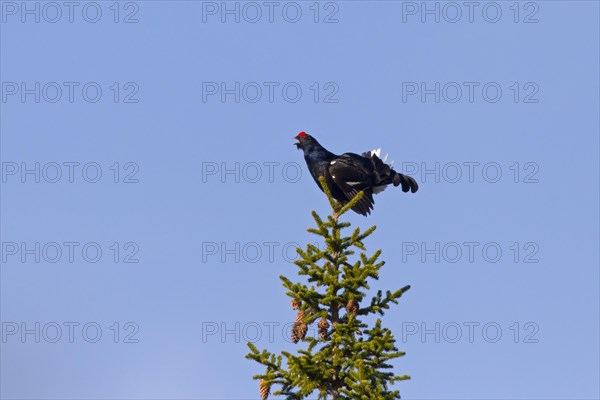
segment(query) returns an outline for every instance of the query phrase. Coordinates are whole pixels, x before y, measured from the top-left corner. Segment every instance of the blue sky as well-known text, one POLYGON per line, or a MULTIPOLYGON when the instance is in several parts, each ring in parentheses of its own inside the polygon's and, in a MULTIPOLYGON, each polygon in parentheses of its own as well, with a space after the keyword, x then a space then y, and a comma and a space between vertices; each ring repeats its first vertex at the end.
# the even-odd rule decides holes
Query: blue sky
POLYGON ((366 244, 371 252, 381 247, 387 263, 373 289, 394 289, 409 284, 413 287, 384 318, 407 356, 395 362, 395 372, 413 377, 397 386, 406 399, 593 399, 599 397, 599 48, 598 3, 593 1, 477 2, 472 9, 462 3, 365 1, 273 4, 225 2, 163 1, 76 3, 72 9, 59 3, 1 1, 1 87, 2 235, 0 397, 10 399, 86 398, 91 399, 258 399, 257 383, 250 378, 262 369, 244 358, 247 340, 273 351, 296 349, 287 333, 294 316, 278 276, 294 277, 294 245, 318 240, 304 231, 313 224, 309 211, 328 212, 326 199, 314 184, 291 138, 300 131, 309 132, 333 153, 360 152, 381 146, 401 171, 412 172, 422 188, 414 195, 392 188, 377 196, 374 213, 368 218, 350 214, 347 219, 360 227, 379 226, 366 244))

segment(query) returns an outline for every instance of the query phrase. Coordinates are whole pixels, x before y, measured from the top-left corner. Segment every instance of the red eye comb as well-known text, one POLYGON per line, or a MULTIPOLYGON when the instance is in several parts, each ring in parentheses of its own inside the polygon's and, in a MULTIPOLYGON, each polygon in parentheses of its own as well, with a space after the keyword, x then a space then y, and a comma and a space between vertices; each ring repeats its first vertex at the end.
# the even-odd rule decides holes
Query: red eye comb
POLYGON ((296 137, 297 138, 301 138, 306 136, 307 135, 306 132, 303 131, 299 133, 296 137))

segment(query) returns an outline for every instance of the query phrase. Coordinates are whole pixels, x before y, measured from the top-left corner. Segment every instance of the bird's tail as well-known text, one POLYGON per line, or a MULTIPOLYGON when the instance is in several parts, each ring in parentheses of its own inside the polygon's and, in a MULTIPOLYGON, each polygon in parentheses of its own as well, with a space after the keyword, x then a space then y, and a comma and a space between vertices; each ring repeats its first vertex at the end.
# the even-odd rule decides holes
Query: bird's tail
POLYGON ((386 155, 383 160, 380 157, 380 149, 379 149, 363 153, 363 156, 369 158, 372 162, 376 173, 377 183, 374 187, 374 194, 384 190, 387 185, 392 184, 395 186, 401 185, 403 193, 410 191, 414 194, 418 189, 418 185, 415 179, 407 175, 396 172, 393 168, 393 161, 388 164, 386 163, 388 155, 386 155))

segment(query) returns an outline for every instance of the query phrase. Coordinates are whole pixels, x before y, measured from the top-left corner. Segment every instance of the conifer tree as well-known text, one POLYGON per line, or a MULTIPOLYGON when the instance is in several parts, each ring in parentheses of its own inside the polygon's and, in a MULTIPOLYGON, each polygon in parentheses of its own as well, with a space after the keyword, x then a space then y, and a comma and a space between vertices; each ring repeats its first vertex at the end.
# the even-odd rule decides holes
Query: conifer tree
POLYGON ((313 210, 312 215, 318 227, 307 229, 324 240, 325 246, 323 250, 312 244, 308 244, 305 249, 296 248, 300 257, 294 262, 300 275, 306 276, 307 283, 293 282, 285 276, 280 276, 291 302, 292 308, 297 311, 291 334, 293 343, 303 342, 296 355, 283 351, 277 355, 266 350, 260 351, 248 341, 250 352, 245 357, 254 360, 266 367, 265 373, 253 377, 259 381, 259 392, 262 399, 266 400, 270 394, 284 396, 288 399, 305 399, 317 395, 318 399, 400 399, 399 391, 390 387, 397 381, 411 379, 408 375, 395 376, 389 361, 405 354, 395 347, 395 340, 391 331, 383 326, 379 317, 370 328, 364 320, 367 316, 374 314, 384 315, 384 310, 389 309, 391 303, 397 304, 399 299, 411 286, 407 286, 395 291, 378 292, 369 298, 366 292, 369 288, 368 280, 377 279, 384 261, 378 261, 381 249, 368 256, 363 241, 377 228, 373 226, 363 232, 358 227, 349 235, 342 235, 343 230, 350 227, 350 223, 338 221, 362 196, 362 191, 346 205, 342 205, 334 200, 322 177, 321 184, 327 194, 333 213, 324 220, 313 210), (316 324, 318 337, 306 336, 310 324, 316 324), (355 257, 356 248, 361 252, 355 257))

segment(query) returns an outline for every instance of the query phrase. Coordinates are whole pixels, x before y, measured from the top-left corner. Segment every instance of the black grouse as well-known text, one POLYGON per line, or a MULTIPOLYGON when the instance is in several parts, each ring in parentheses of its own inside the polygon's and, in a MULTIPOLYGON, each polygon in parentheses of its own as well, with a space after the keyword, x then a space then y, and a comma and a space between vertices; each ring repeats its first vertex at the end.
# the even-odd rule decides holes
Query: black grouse
POLYGON ((395 186, 402 185, 402 192, 415 192, 419 189, 417 182, 411 177, 397 172, 392 169, 392 163, 386 164, 387 156, 382 160, 380 156, 380 149, 367 152, 361 154, 345 153, 341 155, 335 155, 320 145, 316 139, 303 131, 294 137, 299 141, 295 143, 298 149, 302 149, 309 171, 319 187, 323 190, 319 181, 319 177, 324 177, 333 197, 344 205, 361 191, 364 191, 363 198, 351 209, 359 214, 366 216, 372 211, 374 203, 373 195, 383 191, 389 183, 395 186))

